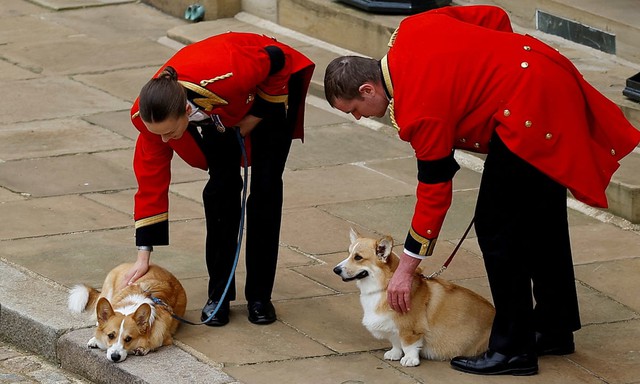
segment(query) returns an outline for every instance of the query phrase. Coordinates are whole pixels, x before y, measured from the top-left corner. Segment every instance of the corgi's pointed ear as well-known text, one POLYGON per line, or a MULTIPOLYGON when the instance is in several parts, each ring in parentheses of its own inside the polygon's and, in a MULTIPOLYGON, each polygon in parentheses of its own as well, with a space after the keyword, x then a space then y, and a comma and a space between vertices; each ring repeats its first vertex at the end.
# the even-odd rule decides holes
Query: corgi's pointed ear
POLYGON ((356 241, 360 236, 360 235, 352 226, 350 229, 350 238, 351 244, 355 243, 356 241))
POLYGON ((376 254, 378 258, 385 262, 392 251, 393 245, 393 239, 389 236, 385 236, 379 240, 376 246, 376 254))
POLYGON ((146 333, 149 326, 149 321, 151 314, 151 308, 149 304, 143 302, 137 309, 133 315, 133 318, 139 328, 141 333, 146 333))
POLYGON ((107 321, 110 317, 114 315, 114 312, 110 303, 105 297, 101 297, 98 302, 96 306, 96 315, 98 323, 101 324, 107 321))

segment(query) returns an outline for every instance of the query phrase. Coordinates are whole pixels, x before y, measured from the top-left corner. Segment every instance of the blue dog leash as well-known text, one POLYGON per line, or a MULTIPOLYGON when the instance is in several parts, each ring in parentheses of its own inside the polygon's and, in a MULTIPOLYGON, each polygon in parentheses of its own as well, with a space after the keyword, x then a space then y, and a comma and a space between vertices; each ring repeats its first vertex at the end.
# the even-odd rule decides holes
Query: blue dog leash
POLYGON ((165 307, 174 319, 187 324, 194 325, 200 325, 205 324, 211 320, 216 315, 226 296, 231 283, 233 279, 238 262, 243 237, 244 227, 244 222, 246 206, 248 182, 248 158, 244 142, 244 138, 241 136, 239 127, 236 127, 235 129, 242 153, 243 163, 243 189, 241 207, 241 217, 239 226, 239 230, 237 246, 235 257, 231 272, 224 290, 216 306, 210 316, 205 321, 199 322, 192 322, 179 316, 174 313, 172 308, 160 299, 152 296, 151 299, 155 304, 165 307))

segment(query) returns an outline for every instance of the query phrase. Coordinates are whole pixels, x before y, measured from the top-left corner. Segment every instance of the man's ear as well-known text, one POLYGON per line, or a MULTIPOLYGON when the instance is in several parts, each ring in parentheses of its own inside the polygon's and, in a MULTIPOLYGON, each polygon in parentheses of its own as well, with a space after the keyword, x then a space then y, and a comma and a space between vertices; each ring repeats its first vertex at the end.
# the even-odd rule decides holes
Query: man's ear
POLYGON ((361 96, 361 97, 365 97, 373 95, 375 93, 375 89, 372 83, 368 82, 363 83, 358 89, 361 96))

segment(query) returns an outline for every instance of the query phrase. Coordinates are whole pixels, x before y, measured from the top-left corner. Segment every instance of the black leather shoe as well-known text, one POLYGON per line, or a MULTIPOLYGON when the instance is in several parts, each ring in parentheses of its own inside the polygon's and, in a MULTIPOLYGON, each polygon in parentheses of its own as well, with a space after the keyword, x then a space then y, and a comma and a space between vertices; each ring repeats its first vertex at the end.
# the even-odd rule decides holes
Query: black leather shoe
MULTIPOLYGON (((214 316, 210 320, 205 323, 205 325, 212 326, 222 326, 226 325, 229 321, 229 317, 230 307, 228 301, 224 301, 214 316)), ((201 321, 206 321, 211 315, 215 309, 219 302, 217 301, 208 300, 202 311, 201 316, 201 321)))
POLYGON ((564 333, 546 333, 536 332, 536 352, 538 356, 551 355, 566 355, 575 352, 575 346, 572 332, 564 333))
POLYGON ((272 301, 248 301, 248 311, 249 313, 248 318, 251 323, 264 325, 269 324, 275 322, 277 318, 275 309, 271 302, 272 301))
POLYGON ((468 373, 483 375, 496 375, 509 374, 517 376, 524 376, 533 375, 538 372, 538 368, 537 357, 533 354, 525 354, 513 356, 508 356, 495 352, 488 351, 483 354, 475 357, 457 357, 453 358, 450 364, 454 369, 468 373))

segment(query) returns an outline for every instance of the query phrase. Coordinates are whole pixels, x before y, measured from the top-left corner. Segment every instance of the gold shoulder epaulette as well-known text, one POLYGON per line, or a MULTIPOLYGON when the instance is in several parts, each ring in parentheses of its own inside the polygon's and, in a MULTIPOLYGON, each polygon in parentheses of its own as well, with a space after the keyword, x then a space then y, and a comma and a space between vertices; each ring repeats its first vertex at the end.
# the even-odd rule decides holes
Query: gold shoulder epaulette
MULTIPOLYGON (((203 96, 203 98, 194 98, 193 101, 195 104, 202 108, 206 111, 211 111, 214 105, 226 105, 229 103, 219 96, 204 87, 190 82, 179 80, 178 82, 186 88, 198 94, 203 96)), ((209 80, 204 80, 200 82, 202 83, 208 84, 211 82, 216 81, 213 79, 209 80)), ((226 76, 226 78, 231 76, 226 76)))

